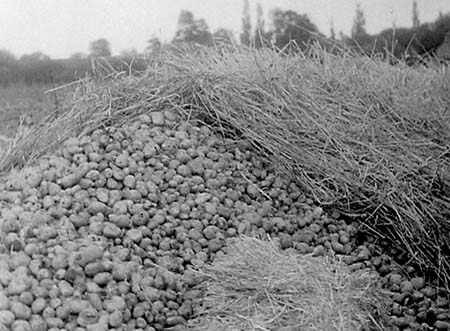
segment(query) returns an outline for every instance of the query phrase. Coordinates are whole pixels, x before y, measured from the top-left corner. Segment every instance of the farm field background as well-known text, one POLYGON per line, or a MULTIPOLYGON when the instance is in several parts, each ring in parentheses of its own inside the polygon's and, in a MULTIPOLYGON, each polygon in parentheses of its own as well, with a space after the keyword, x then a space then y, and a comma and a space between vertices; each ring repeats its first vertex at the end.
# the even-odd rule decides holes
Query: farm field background
POLYGON ((19 126, 21 119, 26 120, 30 125, 30 118, 32 123, 38 121, 58 109, 65 97, 65 92, 60 91, 47 93, 45 92, 55 87, 50 85, 38 85, 14 84, 4 87, 0 87, 0 135, 7 137, 14 137, 19 126), (24 119, 28 116, 28 119, 24 119))

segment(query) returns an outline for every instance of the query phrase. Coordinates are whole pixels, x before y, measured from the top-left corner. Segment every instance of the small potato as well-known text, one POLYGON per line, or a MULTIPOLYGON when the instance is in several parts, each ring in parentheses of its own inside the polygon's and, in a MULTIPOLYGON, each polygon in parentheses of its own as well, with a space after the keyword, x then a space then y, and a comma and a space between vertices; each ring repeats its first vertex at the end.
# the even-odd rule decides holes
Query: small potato
POLYGON ((79 265, 83 267, 87 265, 88 263, 93 262, 102 258, 103 257, 104 249, 100 246, 94 245, 93 245, 86 247, 82 247, 75 255, 75 262, 79 265))
POLYGON ((0 310, 0 324, 7 326, 11 325, 14 321, 15 320, 15 316, 11 311, 7 310, 0 310))
POLYGON ((31 309, 33 314, 40 314, 47 306, 47 302, 44 298, 40 297, 39 297, 35 299, 31 305, 31 309))
POLYGON ((8 285, 8 286, 7 290, 10 295, 19 295, 30 288, 31 284, 31 278, 25 275, 24 276, 14 277, 13 277, 8 285))
POLYGON ((20 302, 12 302, 11 305, 10 311, 14 314, 16 319, 20 319, 27 320, 31 317, 31 309, 27 306, 20 302))
POLYGON ((33 330, 32 330, 30 325, 28 321, 24 320, 18 320, 14 321, 11 327, 11 331, 35 331, 33 330))
POLYGON ((47 331, 48 327, 47 328, 47 324, 45 321, 41 316, 37 315, 33 315, 30 320, 30 326, 32 331, 47 331))

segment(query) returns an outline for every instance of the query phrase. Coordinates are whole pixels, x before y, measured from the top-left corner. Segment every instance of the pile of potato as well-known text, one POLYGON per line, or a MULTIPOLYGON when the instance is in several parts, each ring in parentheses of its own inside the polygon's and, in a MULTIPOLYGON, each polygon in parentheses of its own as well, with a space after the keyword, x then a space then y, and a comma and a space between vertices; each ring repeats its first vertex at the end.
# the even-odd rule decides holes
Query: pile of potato
POLYGON ((356 246, 353 236, 358 230, 352 225, 328 216, 302 193, 301 189, 255 155, 247 142, 238 142, 215 135, 207 126, 197 126, 180 120, 177 114, 153 112, 119 128, 111 127, 96 130, 89 136, 68 140, 55 154, 43 158, 34 166, 12 173, 0 183, 1 216, 0 221, 1 248, 0 267, 0 330, 78 330, 144 330, 183 329, 183 324, 193 315, 193 302, 203 294, 194 288, 198 281, 195 271, 221 254, 228 238, 243 234, 270 236, 279 240, 282 247, 320 256, 331 250, 340 255, 355 269, 378 267, 372 258, 376 248, 374 243, 356 246))

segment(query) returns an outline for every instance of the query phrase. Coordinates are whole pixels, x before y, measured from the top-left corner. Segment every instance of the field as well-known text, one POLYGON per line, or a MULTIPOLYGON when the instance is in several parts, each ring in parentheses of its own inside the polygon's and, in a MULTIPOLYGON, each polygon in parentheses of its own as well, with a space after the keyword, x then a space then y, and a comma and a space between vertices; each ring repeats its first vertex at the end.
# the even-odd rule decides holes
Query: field
POLYGON ((0 153, 8 148, 12 140, 17 139, 24 135, 29 128, 48 116, 55 113, 61 109, 69 89, 63 89, 51 92, 54 87, 49 85, 33 85, 17 84, 0 88, 0 153))
POLYGON ((54 93, 46 93, 44 92, 52 88, 51 86, 38 86, 16 85, 9 86, 0 88, 0 134, 4 136, 10 137, 14 136, 19 125, 21 117, 28 115, 35 121, 43 116, 46 116, 57 108, 62 100, 60 96, 56 96, 56 101, 54 93))
MULTIPOLYGON (((76 309, 72 297, 61 302, 80 315, 78 319, 63 313, 44 319, 47 324, 98 328, 121 327, 128 329, 158 330, 183 325, 194 330, 361 330, 449 330, 450 251, 449 247, 450 191, 450 72, 438 64, 413 68, 401 63, 393 66, 380 59, 364 57, 343 50, 339 56, 317 47, 304 54, 282 55, 271 50, 198 49, 193 53, 168 53, 153 61, 143 75, 134 76, 118 73, 100 81, 82 81, 57 115, 33 127, 0 161, 5 177, 0 186, 0 199, 4 204, 2 228, 6 250, 19 252, 3 255, 9 264, 25 268, 30 258, 30 278, 41 277, 65 290, 68 282, 82 297, 76 309), (40 277, 31 267, 42 262, 50 267, 40 277), (139 307, 121 315, 115 307, 125 307, 125 301, 139 307), (100 293, 107 306, 97 305, 100 293), (89 288, 78 286, 90 281, 89 288)), ((11 89, 8 106, 23 113, 45 114, 55 110, 54 99, 37 88, 28 92, 11 89), (41 99, 33 102, 32 91, 41 99)), ((13 125, 4 129, 12 135, 15 129, 13 125)))

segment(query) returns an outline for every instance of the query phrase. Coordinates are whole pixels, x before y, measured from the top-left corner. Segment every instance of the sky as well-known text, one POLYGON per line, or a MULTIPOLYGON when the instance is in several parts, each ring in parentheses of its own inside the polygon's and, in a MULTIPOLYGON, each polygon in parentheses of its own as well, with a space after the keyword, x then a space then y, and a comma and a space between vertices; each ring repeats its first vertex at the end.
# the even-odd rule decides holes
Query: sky
MULTIPOLYGON (((125 50, 135 49, 140 52, 145 49, 147 40, 154 36, 168 42, 175 34, 178 15, 182 9, 191 10, 196 18, 204 18, 211 31, 224 27, 238 33, 241 26, 242 0, 0 0, 0 49, 6 49, 19 57, 39 50, 53 58, 64 58, 78 52, 89 53, 89 42, 101 38, 106 38, 110 43, 113 55, 125 50)), ((275 7, 294 10, 301 14, 307 14, 323 34, 329 35, 331 20, 337 33, 342 32, 349 36, 357 2, 359 2, 365 14, 367 32, 372 34, 377 33, 386 28, 392 27, 394 21, 396 27, 411 27, 412 0, 249 0, 252 13, 254 13, 257 1, 261 4, 267 20, 269 11, 275 7)), ((450 12, 450 0, 417 0, 420 22, 432 22, 438 17, 440 10, 444 13, 450 12)))

